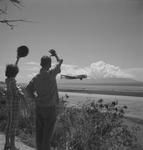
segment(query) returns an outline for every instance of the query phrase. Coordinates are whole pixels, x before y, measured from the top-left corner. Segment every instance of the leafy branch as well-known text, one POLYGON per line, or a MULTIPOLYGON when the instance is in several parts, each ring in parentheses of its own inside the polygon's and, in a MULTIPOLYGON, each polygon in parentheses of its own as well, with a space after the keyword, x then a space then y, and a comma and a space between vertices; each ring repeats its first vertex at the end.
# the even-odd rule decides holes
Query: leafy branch
MULTIPOLYGON (((18 22, 32 22, 24 19, 2 19, 1 18, 0 23, 6 24, 9 28, 10 26, 10 29, 13 29, 15 26, 15 24, 13 23, 18 22)), ((21 0, 7 0, 7 2, 5 8, 6 9, 0 8, 0 16, 7 15, 7 6, 9 2, 13 4, 15 7, 20 8, 18 7, 23 7, 21 0)))
POLYGON ((11 20, 7 19, 2 19, 4 20, 0 20, 0 23, 3 23, 7 25, 12 29, 13 29, 15 25, 12 23, 17 22, 33 22, 31 21, 30 21, 22 19, 11 20))
POLYGON ((19 8, 19 6, 22 6, 21 0, 9 0, 13 5, 19 8))

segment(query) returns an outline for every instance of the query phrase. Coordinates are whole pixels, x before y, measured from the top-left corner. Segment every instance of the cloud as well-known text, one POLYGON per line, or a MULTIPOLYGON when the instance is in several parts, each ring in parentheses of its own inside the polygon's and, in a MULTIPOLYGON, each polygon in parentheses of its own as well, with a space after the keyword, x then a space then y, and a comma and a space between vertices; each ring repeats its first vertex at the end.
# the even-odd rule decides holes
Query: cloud
POLYGON ((24 63, 27 65, 38 65, 39 67, 39 63, 32 61, 24 63))
POLYGON ((67 74, 74 75, 83 74, 87 74, 87 70, 86 72, 85 68, 81 68, 76 65, 71 65, 63 64, 61 68, 62 72, 62 74, 67 74))
POLYGON ((31 73, 35 72, 34 73, 39 71, 40 70, 40 66, 39 63, 32 61, 28 62, 26 62, 23 68, 24 71, 30 71, 31 73))
POLYGON ((28 67, 23 70, 30 71, 39 71, 40 67, 32 66, 34 67, 28 67))
POLYGON ((74 75, 83 74, 87 74, 88 77, 91 78, 95 79, 100 78, 133 78, 133 75, 124 71, 120 69, 120 67, 105 63, 104 61, 99 61, 94 63, 93 62, 90 66, 82 68, 81 68, 75 65, 69 65, 63 64, 61 70, 62 70, 62 74, 74 75))
POLYGON ((131 74, 127 73, 120 69, 120 67, 105 63, 104 61, 99 61, 95 63, 92 63, 90 66, 90 73, 89 73, 91 78, 114 78, 112 77, 121 78, 132 78, 133 76, 131 74))
MULTIPOLYGON (((72 75, 87 74, 88 77, 91 78, 95 78, 93 79, 100 78, 115 78, 113 77, 120 78, 132 78, 133 76, 134 75, 130 74, 131 73, 120 69, 120 67, 116 66, 106 63, 103 61, 97 61, 99 62, 95 62, 91 64, 89 65, 91 66, 84 67, 82 68, 76 65, 62 64, 61 71, 62 69, 62 74, 72 75)), ((32 73, 32 74, 39 71, 40 67, 38 63, 36 62, 30 61, 32 62, 29 62, 25 63, 29 66, 24 70, 31 71, 32 73)), ((32 76, 34 75, 30 75, 30 77, 32 76)), ((53 66, 56 64, 51 65, 53 66)))
MULTIPOLYGON (((86 74, 88 77, 89 78, 94 79, 111 78, 128 78, 137 79, 135 80, 143 81, 143 68, 138 68, 122 69, 118 66, 113 65, 106 63, 103 61, 100 61, 92 63, 89 66, 85 67, 80 67, 77 65, 62 64, 61 69, 61 74, 72 75, 86 74)), ((26 81, 28 81, 38 73, 40 69, 40 64, 38 67, 37 64, 39 63, 32 62, 28 62, 26 66, 24 66, 22 73, 21 71, 21 75, 23 75, 26 81)), ((60 76, 60 74, 58 74, 57 78, 61 77, 60 76)), ((20 79, 24 80, 20 76, 19 79, 20 79)), ((53 67, 56 64, 52 64, 53 67)))

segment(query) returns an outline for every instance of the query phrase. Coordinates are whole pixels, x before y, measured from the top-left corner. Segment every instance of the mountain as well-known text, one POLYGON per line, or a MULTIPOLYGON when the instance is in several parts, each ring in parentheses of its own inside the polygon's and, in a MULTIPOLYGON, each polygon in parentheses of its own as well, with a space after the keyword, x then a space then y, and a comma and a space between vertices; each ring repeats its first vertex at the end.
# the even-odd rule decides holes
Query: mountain
MULTIPOLYGON (((143 82, 140 82, 130 78, 105 78, 101 79, 98 79, 94 81, 92 80, 93 83, 98 84, 110 84, 113 85, 111 84, 125 85, 143 85, 143 82)), ((90 80, 89 82, 91 82, 90 80)))
POLYGON ((74 80, 62 79, 60 79, 56 82, 60 85, 61 84, 79 84, 94 85, 116 85, 131 86, 143 86, 143 82, 140 82, 130 78, 104 78, 100 79, 85 79, 81 80, 75 79, 77 80, 72 79, 74 80))

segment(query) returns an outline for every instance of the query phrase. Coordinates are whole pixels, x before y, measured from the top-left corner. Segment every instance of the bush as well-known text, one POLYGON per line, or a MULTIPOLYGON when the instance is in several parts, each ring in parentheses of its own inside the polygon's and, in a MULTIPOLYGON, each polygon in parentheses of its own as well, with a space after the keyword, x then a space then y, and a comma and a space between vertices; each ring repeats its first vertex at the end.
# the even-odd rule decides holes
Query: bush
POLYGON ((124 106, 122 107, 118 106, 118 102, 117 101, 111 102, 113 103, 104 104, 103 100, 101 98, 96 104, 94 101, 88 104, 84 105, 80 108, 76 107, 65 107, 65 111, 59 116, 56 127, 56 131, 53 140, 53 146, 58 147, 58 150, 113 150, 129 150, 133 149, 136 145, 137 140, 136 138, 136 134, 137 128, 129 129, 129 127, 128 126, 124 124, 124 110, 128 107, 124 106))

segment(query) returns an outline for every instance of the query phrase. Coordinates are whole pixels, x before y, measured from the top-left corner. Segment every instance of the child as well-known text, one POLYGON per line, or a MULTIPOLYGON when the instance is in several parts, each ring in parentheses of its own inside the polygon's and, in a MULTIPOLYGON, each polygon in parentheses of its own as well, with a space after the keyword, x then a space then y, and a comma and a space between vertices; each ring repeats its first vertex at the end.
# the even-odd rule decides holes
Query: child
POLYGON ((18 66, 13 64, 10 64, 6 66, 5 76, 7 77, 5 81, 7 86, 7 105, 8 117, 6 131, 6 140, 4 150, 9 150, 7 149, 14 150, 18 150, 15 145, 15 140, 16 128, 18 124, 19 105, 20 99, 20 98, 24 98, 24 95, 20 88, 17 86, 15 78, 19 71, 18 66))

